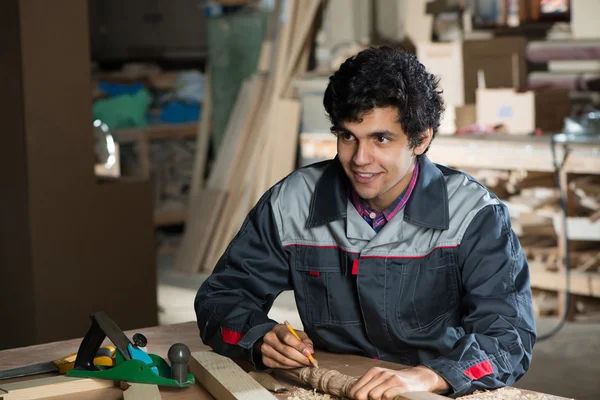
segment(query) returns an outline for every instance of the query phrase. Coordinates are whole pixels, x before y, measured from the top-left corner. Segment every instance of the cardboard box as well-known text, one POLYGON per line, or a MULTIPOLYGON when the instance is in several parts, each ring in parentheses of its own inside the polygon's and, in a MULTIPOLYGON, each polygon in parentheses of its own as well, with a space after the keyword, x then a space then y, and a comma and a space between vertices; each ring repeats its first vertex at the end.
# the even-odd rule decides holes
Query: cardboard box
POLYGON ((443 91, 442 96, 447 107, 450 106, 462 106, 465 104, 464 77, 463 67, 462 42, 439 43, 425 42, 417 43, 417 57, 422 64, 426 67, 429 72, 437 76, 440 80, 440 86, 443 91))
POLYGON ((438 43, 424 42, 417 43, 417 56, 421 63, 432 73, 440 78, 440 85, 443 90, 443 97, 447 106, 461 107, 467 104, 474 104, 477 85, 477 71, 483 71, 487 88, 510 88, 519 89, 526 86, 525 46, 526 42, 524 37, 502 37, 486 40, 469 40, 461 42, 438 43))
POLYGON ((476 106, 477 122, 481 124, 494 125, 504 124, 508 134, 521 135, 530 134, 539 128, 546 132, 562 132, 564 118, 570 114, 570 104, 568 90, 564 89, 544 89, 519 93, 511 89, 478 89, 476 106))
POLYGON ((465 41, 463 45, 463 53, 465 104, 475 104, 476 91, 478 87, 477 74, 480 70, 484 72, 486 84, 485 88, 510 88, 518 90, 525 88, 527 84, 527 70, 525 58, 526 41, 524 37, 500 37, 489 40, 475 40, 465 41))

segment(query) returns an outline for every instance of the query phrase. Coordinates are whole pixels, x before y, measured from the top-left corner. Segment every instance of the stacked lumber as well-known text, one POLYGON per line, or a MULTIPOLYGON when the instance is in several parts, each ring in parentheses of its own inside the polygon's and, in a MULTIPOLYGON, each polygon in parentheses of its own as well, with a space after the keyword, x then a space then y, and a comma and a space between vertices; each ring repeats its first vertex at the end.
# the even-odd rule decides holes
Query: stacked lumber
POLYGON ((509 197, 506 202, 511 214, 513 228, 522 241, 525 240, 529 242, 538 243, 544 239, 556 237, 556 232, 554 226, 554 219, 559 213, 559 196, 558 189, 553 188, 535 187, 521 190, 518 194, 509 197))
POLYGON ((519 170, 512 170, 509 174, 508 180, 506 184, 508 192, 512 194, 517 193, 526 188, 538 188, 536 187, 552 188, 556 187, 556 182, 553 174, 546 172, 519 170))
POLYGON ((240 227, 247 214, 267 189, 294 170, 300 119, 300 101, 293 96, 292 81, 306 71, 315 28, 316 15, 321 4, 321 0, 287 0, 277 1, 262 49, 258 71, 244 82, 239 92, 225 132, 222 144, 212 166, 205 188, 190 199, 190 217, 186 223, 186 230, 173 267, 183 272, 210 272, 240 227))
POLYGON ((463 168, 462 171, 472 176, 485 186, 497 196, 502 199, 507 198, 510 194, 507 189, 507 184, 510 177, 510 171, 504 170, 482 169, 475 169, 463 168))
POLYGON ((589 218, 590 222, 595 222, 600 220, 600 176, 596 175, 585 175, 572 180, 569 184, 569 189, 572 190, 576 197, 578 208, 578 213, 589 218))

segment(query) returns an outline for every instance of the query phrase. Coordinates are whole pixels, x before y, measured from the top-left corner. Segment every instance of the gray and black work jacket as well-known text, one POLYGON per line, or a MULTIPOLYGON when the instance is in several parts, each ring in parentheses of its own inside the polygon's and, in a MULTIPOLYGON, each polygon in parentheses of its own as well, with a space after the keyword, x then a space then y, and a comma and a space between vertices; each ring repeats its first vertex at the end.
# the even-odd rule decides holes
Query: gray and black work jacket
POLYGON ((348 181, 337 158, 297 170, 269 190, 251 211, 209 278, 202 285, 194 302, 202 341, 221 354, 234 358, 245 358, 261 369, 260 357, 253 357, 253 346, 277 323, 266 316, 276 298, 282 291, 293 290, 305 331, 314 342, 315 348, 335 352, 360 355, 408 365, 424 365, 434 370, 449 383, 454 397, 480 389, 490 389, 512 384, 526 372, 529 367, 536 337, 527 260, 511 227, 508 209, 490 191, 466 174, 430 162, 427 157, 422 157, 416 186, 407 205, 377 233, 358 213, 348 197, 348 181))

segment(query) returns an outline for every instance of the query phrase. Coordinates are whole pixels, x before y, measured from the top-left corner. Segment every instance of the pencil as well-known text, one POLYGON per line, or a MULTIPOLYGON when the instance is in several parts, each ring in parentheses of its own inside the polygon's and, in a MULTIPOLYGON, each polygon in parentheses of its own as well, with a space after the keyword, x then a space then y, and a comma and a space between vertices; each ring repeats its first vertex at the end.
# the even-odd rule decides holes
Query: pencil
MULTIPOLYGON (((300 337, 298 335, 294 329, 288 321, 285 321, 285 324, 288 329, 297 339, 301 341, 300 337)), ((310 362, 315 368, 319 368, 317 360, 311 355, 309 353, 308 358, 310 362)))

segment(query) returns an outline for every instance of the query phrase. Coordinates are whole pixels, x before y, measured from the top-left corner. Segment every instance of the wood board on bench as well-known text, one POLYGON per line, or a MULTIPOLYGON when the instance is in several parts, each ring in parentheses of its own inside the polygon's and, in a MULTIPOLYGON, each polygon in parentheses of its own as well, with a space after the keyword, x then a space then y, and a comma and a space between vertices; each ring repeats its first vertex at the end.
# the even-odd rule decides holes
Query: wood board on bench
POLYGON ((7 400, 34 400, 85 392, 89 392, 109 388, 114 386, 114 382, 109 380, 89 379, 85 379, 62 376, 55 376, 51 377, 15 382, 0 385, 0 399, 7 400))

